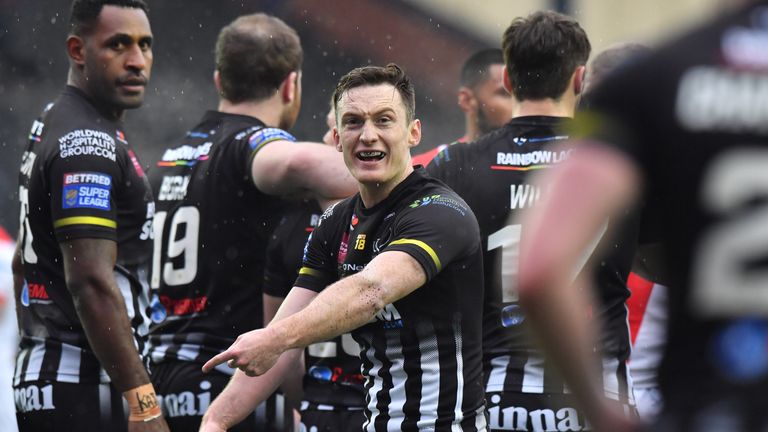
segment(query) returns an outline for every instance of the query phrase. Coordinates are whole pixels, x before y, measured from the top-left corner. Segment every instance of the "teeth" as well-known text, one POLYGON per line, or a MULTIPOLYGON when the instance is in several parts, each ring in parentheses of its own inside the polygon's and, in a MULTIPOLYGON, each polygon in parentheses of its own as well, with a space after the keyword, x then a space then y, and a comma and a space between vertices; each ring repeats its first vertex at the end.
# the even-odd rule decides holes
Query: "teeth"
POLYGON ((365 152, 361 152, 358 154, 362 157, 378 157, 382 155, 382 153, 378 151, 369 151, 365 152))

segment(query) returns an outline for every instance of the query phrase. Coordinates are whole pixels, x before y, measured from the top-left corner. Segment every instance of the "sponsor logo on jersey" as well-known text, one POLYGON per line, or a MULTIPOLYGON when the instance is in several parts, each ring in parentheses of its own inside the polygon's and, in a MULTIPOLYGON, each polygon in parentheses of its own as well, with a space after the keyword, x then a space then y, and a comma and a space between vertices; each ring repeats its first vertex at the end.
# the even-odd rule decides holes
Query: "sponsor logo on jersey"
POLYGON ((167 317, 167 311, 164 305, 160 301, 159 297, 155 293, 152 297, 150 303, 150 318, 154 324, 158 324, 163 322, 167 317))
POLYGON ((118 129, 115 134, 118 141, 124 144, 128 144, 124 134, 123 131, 122 131, 118 129))
POLYGON ((344 385, 353 385, 358 386, 363 385, 365 379, 361 373, 344 373, 343 368, 339 367, 330 367, 322 365, 314 365, 307 370, 307 375, 319 381, 339 384, 344 385))
POLYGON ((159 298, 160 302, 165 308, 167 312, 175 317, 191 317, 204 311, 207 305, 207 296, 203 296, 191 298, 187 298, 173 299, 167 296, 161 295, 159 298))
POLYGON ((345 263, 339 264, 343 274, 346 275, 353 273, 356 273, 363 270, 365 268, 365 264, 345 263))
POLYGON ((290 133, 278 128, 263 128, 258 130, 249 137, 248 142, 250 147, 253 152, 257 151, 267 144, 272 142, 282 140, 293 142, 297 140, 290 133))
POLYGON ((183 176, 165 176, 163 177, 161 186, 157 197, 158 201, 178 201, 183 199, 186 195, 191 176, 189 175, 185 175, 183 176))
POLYGON ((87 156, 91 155, 105 158, 114 161, 116 160, 115 151, 116 147, 114 138, 106 132, 89 129, 76 129, 62 136, 58 139, 60 155, 61 159, 76 156, 87 156))
POLYGON ((14 398, 16 411, 22 413, 47 410, 53 410, 56 408, 53 402, 53 391, 54 387, 50 384, 42 387, 32 384, 24 387, 14 388, 14 398))
POLYGON ((417 199, 409 205, 409 208, 415 208, 430 205, 440 205, 448 207, 459 212, 462 216, 465 215, 467 208, 464 204, 448 196, 444 196, 439 194, 434 194, 417 199))
POLYGON ((138 159, 132 149, 129 149, 127 152, 129 157, 136 172, 139 177, 144 177, 145 175, 143 170, 138 160, 138 159))
POLYGON ((511 210, 524 208, 533 206, 535 204, 541 199, 541 187, 528 184, 517 185, 513 184, 510 187, 510 208, 511 210))
POLYGON ((161 406, 164 414, 167 417, 202 416, 207 410, 211 401, 211 394, 210 390, 213 385, 207 380, 202 380, 199 385, 201 391, 194 393, 191 391, 186 391, 175 393, 167 393, 163 395, 157 395, 157 404, 161 406))
POLYGON ((76 172, 72 173, 64 173, 63 178, 62 203, 62 209, 87 208, 103 210, 110 210, 111 176, 102 173, 94 172, 76 172))
POLYGON ((44 123, 40 122, 39 120, 35 120, 31 128, 29 136, 29 140, 37 142, 40 142, 44 127, 44 123))
MULTIPOLYGON (((517 153, 497 152, 496 165, 491 165, 491 170, 510 170, 523 171, 547 168, 553 165, 567 160, 571 153, 572 149, 559 151, 540 150, 524 153, 517 153)), ((544 139, 536 139, 540 141, 549 141, 557 139, 568 139, 564 136, 550 137, 544 139)), ((527 142, 533 142, 534 139, 529 138, 527 142)))
POLYGON ((760 133, 768 133, 768 102, 768 76, 759 73, 728 70, 707 66, 699 66, 687 70, 681 79, 676 100, 676 115, 681 125, 691 131, 721 131, 733 133, 755 132, 760 133))
POLYGON ((37 304, 48 304, 52 302, 47 292, 47 290, 44 284, 36 283, 27 283, 25 280, 20 297, 20 301, 22 305, 27 307, 34 303, 37 304))
POLYGON ((500 406, 501 396, 494 394, 490 399, 490 403, 488 407, 489 421, 489 427, 493 430, 528 431, 581 431, 592 430, 592 426, 585 417, 581 416, 575 408, 569 407, 560 408, 556 410, 547 408, 543 408, 529 411, 527 408, 518 406, 500 406))
POLYGON ((403 321, 401 315, 397 309, 394 304, 390 303, 385 306, 382 310, 378 311, 375 315, 375 320, 381 322, 385 329, 402 328, 403 326, 403 321))
POLYGON ((160 161, 157 162, 157 166, 162 166, 166 167, 173 166, 193 166, 200 161, 208 160, 213 143, 211 142, 206 142, 195 147, 187 145, 172 149, 167 149, 164 153, 160 161))

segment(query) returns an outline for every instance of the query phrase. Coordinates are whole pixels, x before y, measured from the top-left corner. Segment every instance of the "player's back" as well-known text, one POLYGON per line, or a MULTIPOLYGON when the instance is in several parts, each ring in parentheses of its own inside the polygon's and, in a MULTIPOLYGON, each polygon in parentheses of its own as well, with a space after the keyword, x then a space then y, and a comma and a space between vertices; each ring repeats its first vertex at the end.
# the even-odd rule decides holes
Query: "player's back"
MULTIPOLYGON (((515 288, 519 242, 526 230, 521 225, 509 225, 510 216, 523 209, 533 206, 547 193, 531 182, 530 174, 536 170, 549 169, 566 160, 574 149, 569 146, 564 130, 571 124, 570 118, 542 116, 515 117, 506 125, 472 143, 445 148, 428 167, 429 174, 444 181, 466 200, 475 213, 480 226, 484 255, 485 298, 483 330, 484 367, 487 392, 560 393, 564 392, 564 383, 544 360, 531 340, 525 317, 517 303, 515 288)), ((629 352, 625 310, 622 304, 628 294, 625 285, 631 259, 632 240, 627 240, 606 263, 606 270, 599 275, 599 283, 605 287, 600 292, 604 305, 603 310, 597 311, 606 321, 603 343, 610 357, 614 386, 606 386, 606 391, 619 396, 625 403, 629 397, 626 388, 620 388, 618 383, 626 380, 626 376, 615 379, 616 374, 625 375, 623 364, 629 352)), ((626 237, 633 238, 629 230, 626 237)))
POLYGON ((652 211, 663 211, 665 217, 656 229, 665 246, 670 278, 668 344, 660 376, 666 407, 665 425, 672 430, 763 430, 768 424, 763 392, 768 382, 768 272, 768 242, 766 200, 768 193, 768 67, 768 7, 763 0, 734 15, 724 17, 668 45, 646 61, 605 82, 593 100, 594 114, 588 123, 604 122, 608 131, 595 137, 616 144, 638 163, 646 179, 645 198, 652 211))
POLYGON ((227 347, 240 334, 262 326, 262 300, 261 283, 268 237, 280 215, 284 204, 280 199, 261 193, 255 186, 251 177, 251 160, 261 146, 276 138, 293 139, 281 129, 266 128, 259 120, 252 117, 209 111, 200 122, 177 144, 166 150, 150 176, 157 201, 157 212, 155 218, 155 248, 152 283, 158 295, 153 301, 151 340, 153 360, 160 361, 164 356, 191 361, 203 361, 227 347))

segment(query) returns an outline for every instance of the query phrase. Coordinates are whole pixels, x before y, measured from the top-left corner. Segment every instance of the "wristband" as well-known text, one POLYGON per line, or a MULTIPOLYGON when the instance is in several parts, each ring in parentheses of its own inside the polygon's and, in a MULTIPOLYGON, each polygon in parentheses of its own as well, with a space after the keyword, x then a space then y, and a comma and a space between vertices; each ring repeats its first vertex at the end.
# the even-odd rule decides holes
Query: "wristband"
POLYGON ((153 384, 149 383, 123 392, 123 396, 128 403, 130 411, 129 417, 129 421, 141 421, 148 422, 161 416, 161 409, 158 403, 153 384))

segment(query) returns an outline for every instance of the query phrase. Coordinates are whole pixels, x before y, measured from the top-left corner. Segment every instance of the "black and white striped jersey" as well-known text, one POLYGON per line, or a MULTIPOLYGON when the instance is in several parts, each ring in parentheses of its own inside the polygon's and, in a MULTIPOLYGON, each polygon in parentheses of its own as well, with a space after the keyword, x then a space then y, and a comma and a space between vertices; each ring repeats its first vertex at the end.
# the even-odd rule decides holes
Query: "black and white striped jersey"
MULTIPOLYGON (((365 401, 364 379, 361 371, 358 345, 348 332, 331 340, 316 343, 307 347, 304 352, 305 374, 303 380, 302 412, 307 407, 328 411, 361 410, 365 401)), ((264 273, 264 293, 276 297, 285 298, 292 288, 301 268, 303 249, 310 234, 318 224, 322 211, 315 200, 308 200, 287 213, 281 220, 271 237, 267 251, 267 262, 264 273)))
MULTIPOLYGON (((271 233, 283 212, 285 204, 281 198, 264 194, 255 187, 251 175, 251 164, 256 153, 266 145, 277 140, 295 140, 292 136, 281 129, 265 127, 258 119, 248 116, 208 111, 197 125, 176 144, 168 148, 150 172, 150 178, 157 205, 154 226, 155 243, 151 277, 152 295, 149 352, 152 362, 158 363, 167 358, 202 364, 231 345, 239 334, 262 327, 262 283, 267 243, 271 233)), ((231 375, 233 371, 224 364, 215 370, 231 375)))
MULTIPOLYGON (((528 179, 531 172, 550 168, 567 159, 574 148, 564 146, 568 138, 561 129, 572 121, 563 117, 530 116, 515 118, 501 128, 482 137, 476 142, 449 146, 436 156, 427 169, 430 175, 443 181, 465 199, 476 215, 480 228, 484 253, 485 303, 483 331, 485 384, 485 392, 563 393, 566 389, 563 381, 535 347, 522 311, 517 303, 516 289, 517 261, 520 237, 525 235, 525 227, 510 223, 510 217, 518 211, 534 205, 547 194, 528 179)), ((627 227, 615 230, 627 238, 618 240, 600 270, 597 283, 603 309, 594 311, 594 315, 606 321, 602 344, 607 356, 603 363, 606 394, 627 404, 631 398, 625 364, 629 351, 629 335, 624 300, 630 295, 625 285, 635 247, 633 222, 621 222, 627 227)))
POLYGON ((78 317, 65 280, 60 242, 85 238, 113 239, 117 243, 116 282, 124 299, 138 351, 142 353, 147 332, 148 286, 147 273, 151 251, 151 235, 154 206, 148 181, 118 121, 108 118, 100 112, 81 90, 68 85, 55 102, 47 107, 41 118, 34 122, 22 161, 19 179, 19 196, 21 204, 21 224, 20 237, 25 282, 21 293, 19 314, 21 335, 20 348, 17 356, 14 386, 37 380, 92 384, 109 382, 109 378, 92 351, 78 317))
POLYGON ((319 291, 335 281, 361 271, 377 254, 388 251, 401 251, 409 254, 423 266, 428 282, 407 296, 383 308, 373 321, 351 333, 359 345, 366 392, 366 431, 444 430, 486 430, 481 361, 482 259, 477 222, 469 207, 452 191, 419 168, 392 191, 386 199, 371 208, 364 208, 359 194, 328 209, 308 241, 296 286, 319 291))

